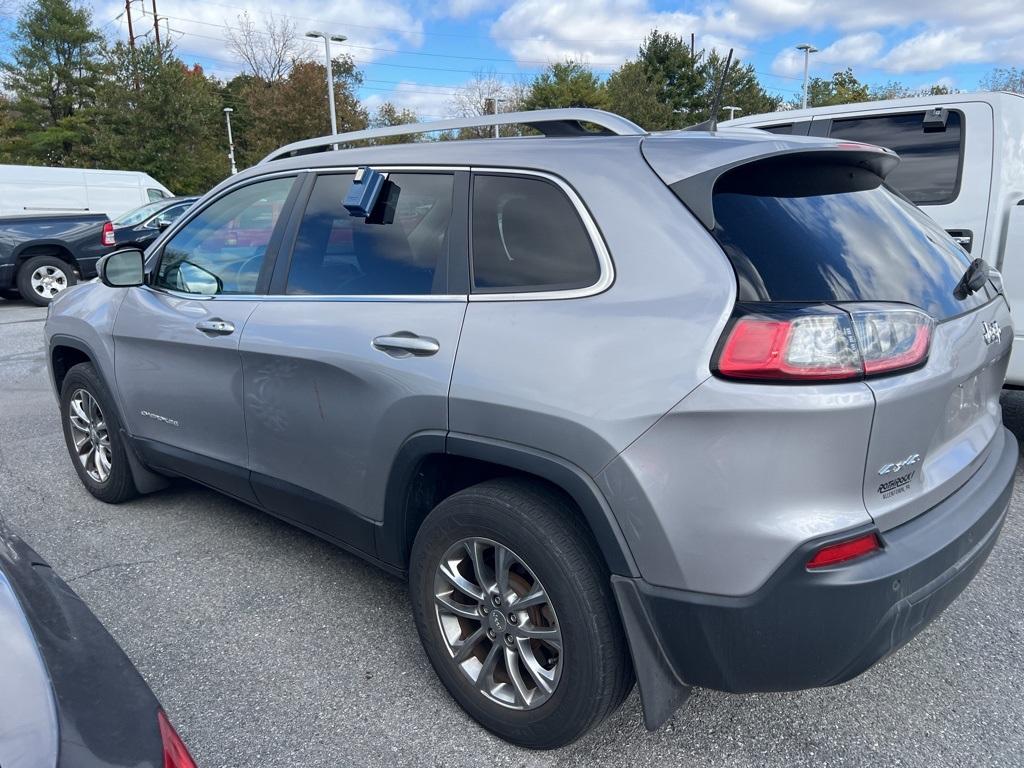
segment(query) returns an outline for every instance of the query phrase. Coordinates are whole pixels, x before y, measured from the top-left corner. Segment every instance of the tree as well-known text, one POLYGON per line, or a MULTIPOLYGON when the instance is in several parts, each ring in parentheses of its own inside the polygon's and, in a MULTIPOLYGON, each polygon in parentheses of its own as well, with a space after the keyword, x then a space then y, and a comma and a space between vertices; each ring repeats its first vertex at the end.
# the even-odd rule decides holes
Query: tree
POLYGON ((982 79, 979 85, 983 90, 994 91, 1008 91, 1024 95, 1024 69, 1018 69, 1014 67, 996 68, 982 79))
POLYGON ((179 194, 203 193, 228 173, 227 148, 219 83, 207 77, 199 65, 187 66, 166 46, 160 52, 152 42, 133 49, 120 41, 109 51, 110 78, 99 88, 89 160, 89 165, 145 171, 179 194))
MULTIPOLYGON (((724 113, 721 108, 728 105, 739 107, 742 114, 751 115, 777 111, 782 101, 782 98, 768 95, 759 82, 752 64, 744 65, 734 58, 730 66, 723 88, 718 119, 723 119, 724 113)), ((703 84, 689 115, 695 123, 709 119, 711 106, 724 74, 726 57, 713 50, 709 53, 702 52, 699 70, 703 84)))
MULTIPOLYGON (((808 107, 814 107, 828 106, 869 101, 870 97, 868 85, 860 82, 854 75, 852 69, 848 68, 843 71, 834 73, 831 79, 816 77, 811 78, 808 84, 808 107)), ((801 101, 795 98, 793 105, 798 107, 801 101)))
MULTIPOLYGON (((448 109, 452 116, 461 117, 473 117, 493 113, 495 108, 505 112, 522 110, 530 86, 519 82, 508 83, 492 72, 482 70, 477 72, 471 80, 456 91, 449 100, 448 109)), ((441 135, 441 139, 454 139, 485 138, 493 136, 493 128, 478 128, 466 129, 441 135)), ((517 134, 524 131, 505 126, 502 130, 504 135, 517 134)))
POLYGON ((869 100, 884 100, 930 96, 945 95, 958 92, 945 85, 935 84, 930 86, 915 88, 910 87, 899 81, 890 81, 883 85, 870 87, 869 100))
MULTIPOLYGON (((379 106, 370 122, 370 126, 375 128, 413 124, 419 122, 419 118, 415 111, 407 108, 399 108, 391 102, 385 102, 379 106)), ((374 144, 405 143, 418 140, 420 135, 412 134, 390 137, 386 137, 375 140, 374 144)))
MULTIPOLYGON (((287 143, 329 134, 330 128, 327 95, 325 91, 325 66, 319 63, 310 61, 296 61, 284 79, 272 82, 246 75, 233 79, 227 89, 238 94, 239 104, 234 107, 239 117, 236 138, 236 153, 240 167, 257 162, 271 151, 287 143)), ((365 128, 368 123, 368 114, 356 97, 355 90, 363 79, 350 57, 343 55, 333 60, 334 88, 338 129, 342 132, 365 128)))
POLYGON ((8 117, 11 124, 11 137, 4 142, 4 154, 19 162, 65 165, 73 161, 77 148, 88 140, 90 127, 85 115, 94 105, 96 89, 104 73, 101 52, 101 36, 91 27, 91 15, 87 9, 73 7, 68 0, 35 0, 25 6, 17 22, 15 36, 18 43, 10 54, 10 60, 0 64, 4 85, 12 97, 8 117))
POLYGON ((645 39, 638 52, 638 59, 647 74, 649 86, 658 102, 669 108, 671 115, 668 125, 658 127, 677 128, 700 121, 695 119, 700 104, 700 95, 704 86, 704 78, 699 69, 699 57, 681 37, 655 29, 645 39))
POLYGON ((640 61, 627 61, 610 75, 606 84, 607 103, 610 110, 627 118, 649 130, 662 130, 672 126, 674 119, 672 108, 667 104, 659 100, 658 95, 664 87, 660 74, 652 77, 640 61))
POLYGON ((237 17, 237 27, 229 27, 227 33, 228 49, 244 62, 254 76, 267 82, 273 82, 283 79, 295 63, 306 59, 305 52, 301 45, 294 23, 286 17, 277 18, 271 13, 266 19, 262 29, 258 29, 247 11, 237 17))
POLYGON ((524 100, 524 108, 528 110, 565 107, 581 107, 604 108, 608 102, 603 83, 585 63, 570 60, 566 61, 549 65, 548 69, 535 78, 524 100))

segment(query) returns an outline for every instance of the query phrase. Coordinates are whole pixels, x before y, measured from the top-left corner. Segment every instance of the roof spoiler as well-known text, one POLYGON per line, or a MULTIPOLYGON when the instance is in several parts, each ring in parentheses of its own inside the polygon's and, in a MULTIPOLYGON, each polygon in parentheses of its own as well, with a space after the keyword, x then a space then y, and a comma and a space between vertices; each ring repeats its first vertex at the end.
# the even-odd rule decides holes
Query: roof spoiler
POLYGON ((818 146, 788 147, 780 150, 775 143, 744 143, 747 154, 715 166, 688 173, 682 172, 672 153, 674 148, 672 140, 644 141, 642 148, 645 157, 653 169, 709 231, 715 228, 713 196, 716 185, 724 176, 740 168, 766 163, 782 165, 789 159, 795 166, 809 163, 823 167, 843 166, 862 169, 882 180, 901 162, 897 154, 888 149, 860 143, 824 143, 818 146))

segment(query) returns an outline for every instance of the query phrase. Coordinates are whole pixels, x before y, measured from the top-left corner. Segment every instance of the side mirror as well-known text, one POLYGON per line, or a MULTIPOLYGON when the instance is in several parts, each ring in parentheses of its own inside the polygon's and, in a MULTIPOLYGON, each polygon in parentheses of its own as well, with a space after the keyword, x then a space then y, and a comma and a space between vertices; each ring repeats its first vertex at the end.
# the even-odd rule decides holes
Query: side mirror
POLYGON ((171 225, 172 221, 161 217, 157 219, 155 223, 157 228, 161 233, 165 230, 171 225))
POLYGON ((145 281, 144 262, 144 254, 140 249, 130 248, 113 252, 102 258, 97 265, 97 273, 102 283, 110 287, 133 287, 143 285, 145 281))

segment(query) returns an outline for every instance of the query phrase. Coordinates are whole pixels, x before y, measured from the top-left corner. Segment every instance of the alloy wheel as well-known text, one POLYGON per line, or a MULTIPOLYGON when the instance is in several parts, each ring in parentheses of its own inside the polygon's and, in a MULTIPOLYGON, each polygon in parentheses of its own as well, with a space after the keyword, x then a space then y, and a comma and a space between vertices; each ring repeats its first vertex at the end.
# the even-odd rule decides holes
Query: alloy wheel
POLYGON ((508 708, 523 710, 536 708, 549 699, 558 685, 563 664, 562 637, 553 605, 546 590, 529 566, 508 547, 487 538, 467 538, 457 542, 447 550, 436 571, 434 581, 434 606, 440 630, 453 661, 476 689, 488 699, 508 708))
POLYGON ((112 453, 107 423, 96 399, 86 389, 78 389, 72 395, 69 405, 68 419, 76 453, 81 464, 90 478, 99 483, 104 483, 109 478, 112 466, 112 453))
POLYGON ((30 284, 33 291, 40 296, 46 299, 51 300, 59 293, 68 287, 68 279, 66 273, 58 267, 50 265, 43 265, 34 270, 30 277, 30 284))

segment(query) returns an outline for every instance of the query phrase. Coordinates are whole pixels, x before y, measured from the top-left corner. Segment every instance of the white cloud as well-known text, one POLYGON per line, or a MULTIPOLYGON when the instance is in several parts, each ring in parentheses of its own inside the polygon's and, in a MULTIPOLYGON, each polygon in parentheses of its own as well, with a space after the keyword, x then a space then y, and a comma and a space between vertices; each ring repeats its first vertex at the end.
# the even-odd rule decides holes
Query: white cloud
POLYGON ((896 73, 937 69, 956 63, 981 62, 988 60, 991 55, 984 42, 973 38, 965 29, 955 29, 932 31, 914 36, 898 44, 879 62, 879 66, 888 71, 896 73))
MULTIPOLYGON (((877 59, 885 44, 884 38, 878 32, 867 32, 854 34, 843 37, 816 53, 812 54, 814 64, 830 68, 843 68, 867 64, 873 64, 877 59)), ((793 46, 781 51, 775 58, 772 64, 772 73, 788 76, 802 74, 804 63, 804 54, 793 46)))
POLYGON ((438 119, 449 115, 453 92, 457 90, 459 86, 448 87, 432 85, 426 85, 412 81, 403 81, 388 92, 375 92, 363 99, 363 103, 372 115, 384 102, 389 102, 400 108, 411 109, 424 120, 438 119))

